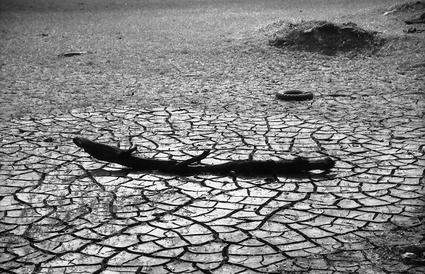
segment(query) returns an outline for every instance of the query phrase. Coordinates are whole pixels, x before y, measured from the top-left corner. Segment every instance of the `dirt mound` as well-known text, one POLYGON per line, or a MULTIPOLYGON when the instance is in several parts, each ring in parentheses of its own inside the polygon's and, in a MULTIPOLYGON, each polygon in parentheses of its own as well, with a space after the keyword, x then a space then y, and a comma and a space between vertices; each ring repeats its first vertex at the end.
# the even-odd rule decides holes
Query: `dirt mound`
POLYGON ((334 53, 338 51, 346 51, 370 48, 376 48, 380 46, 383 40, 377 37, 376 32, 368 31, 359 27, 354 23, 350 23, 338 24, 325 21, 304 21, 295 24, 289 23, 283 25, 275 32, 269 40, 270 45, 278 47, 285 47, 309 50, 314 51, 321 51, 325 53, 334 53))

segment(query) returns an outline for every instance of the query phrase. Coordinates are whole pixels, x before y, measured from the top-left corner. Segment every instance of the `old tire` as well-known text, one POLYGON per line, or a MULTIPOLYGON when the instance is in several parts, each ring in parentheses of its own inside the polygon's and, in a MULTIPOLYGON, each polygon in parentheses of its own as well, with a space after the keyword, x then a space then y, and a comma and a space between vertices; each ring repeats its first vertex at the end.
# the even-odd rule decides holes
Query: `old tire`
POLYGON ((277 99, 285 101, 299 101, 312 100, 313 98, 313 94, 310 92, 306 92, 298 90, 289 90, 282 93, 276 93, 276 95, 277 99))

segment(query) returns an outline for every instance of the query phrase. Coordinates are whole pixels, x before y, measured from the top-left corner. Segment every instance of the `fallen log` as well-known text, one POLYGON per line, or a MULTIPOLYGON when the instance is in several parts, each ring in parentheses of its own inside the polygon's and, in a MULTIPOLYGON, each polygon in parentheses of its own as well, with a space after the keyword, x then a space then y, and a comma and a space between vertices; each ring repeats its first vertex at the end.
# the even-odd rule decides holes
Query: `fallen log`
POLYGON ((118 164, 132 168, 138 171, 155 171, 163 173, 181 175, 211 174, 224 175, 245 175, 249 176, 276 175, 294 174, 307 173, 312 170, 322 170, 327 171, 335 166, 335 161, 329 157, 325 157, 321 159, 311 160, 300 157, 293 159, 275 161, 271 160, 262 161, 256 160, 238 160, 216 165, 192 165, 198 163, 209 155, 210 151, 206 150, 201 154, 184 161, 146 159, 133 156, 132 153, 138 149, 136 147, 126 150, 95 142, 82 137, 76 137, 72 140, 77 146, 81 148, 95 159, 118 164))

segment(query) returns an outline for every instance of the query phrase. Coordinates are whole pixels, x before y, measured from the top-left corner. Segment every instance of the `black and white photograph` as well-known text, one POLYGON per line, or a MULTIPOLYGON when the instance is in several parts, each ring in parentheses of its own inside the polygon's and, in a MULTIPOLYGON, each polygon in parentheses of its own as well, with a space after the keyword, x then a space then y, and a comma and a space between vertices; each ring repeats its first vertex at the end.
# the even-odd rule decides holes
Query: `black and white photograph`
POLYGON ((425 273, 425 1, 405 0, 0 0, 0 274, 250 274, 260 273, 289 274, 416 274, 425 273))

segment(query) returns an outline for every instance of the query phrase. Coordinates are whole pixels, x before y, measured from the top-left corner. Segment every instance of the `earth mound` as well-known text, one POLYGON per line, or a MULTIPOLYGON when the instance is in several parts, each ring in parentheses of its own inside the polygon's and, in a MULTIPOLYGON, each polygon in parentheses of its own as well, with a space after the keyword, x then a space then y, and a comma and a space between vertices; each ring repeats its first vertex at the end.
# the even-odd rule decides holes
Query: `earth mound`
POLYGON ((338 51, 347 51, 363 49, 376 49, 382 44, 383 40, 377 36, 376 32, 364 30, 351 22, 340 24, 333 23, 325 21, 302 21, 299 23, 290 23, 282 24, 269 40, 269 44, 276 47, 284 47, 308 50, 313 51, 321 51, 325 53, 334 53, 338 51))

